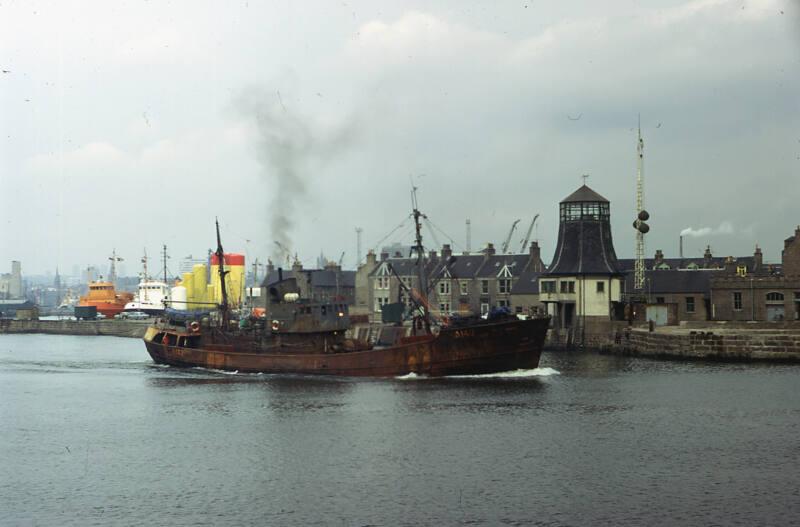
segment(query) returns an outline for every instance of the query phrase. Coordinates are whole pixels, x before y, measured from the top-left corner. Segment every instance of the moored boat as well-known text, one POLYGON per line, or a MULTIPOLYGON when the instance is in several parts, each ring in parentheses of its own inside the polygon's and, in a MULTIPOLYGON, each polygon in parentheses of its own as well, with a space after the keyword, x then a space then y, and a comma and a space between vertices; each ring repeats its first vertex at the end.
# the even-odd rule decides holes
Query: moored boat
POLYGON ((106 318, 111 318, 123 311, 125 305, 133 299, 133 294, 126 292, 116 292, 113 282, 99 280, 90 283, 88 287, 88 291, 87 295, 81 297, 77 305, 80 306, 95 306, 98 312, 103 314, 106 318))
MULTIPOLYGON (((147 266, 148 258, 145 250, 144 256, 142 258, 143 270, 136 294, 131 301, 124 306, 124 312, 142 312, 152 315, 159 315, 165 312, 166 305, 170 298, 170 289, 166 282, 152 279, 148 274, 148 270, 147 266)), ((165 271, 165 280, 166 278, 166 269, 165 271)))

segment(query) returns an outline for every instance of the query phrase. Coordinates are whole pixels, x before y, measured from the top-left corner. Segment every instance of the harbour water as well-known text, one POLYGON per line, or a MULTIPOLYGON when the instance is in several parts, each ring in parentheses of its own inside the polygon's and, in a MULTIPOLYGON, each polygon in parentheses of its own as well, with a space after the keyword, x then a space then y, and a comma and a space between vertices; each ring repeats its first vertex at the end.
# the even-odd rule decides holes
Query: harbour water
POLYGON ((417 377, 375 380, 247 375, 154 366, 138 339, 44 335, 0 335, 0 525, 557 525, 790 524, 800 518, 800 370, 797 366, 667 362, 586 354, 544 353, 540 369, 505 376, 435 379, 417 377))

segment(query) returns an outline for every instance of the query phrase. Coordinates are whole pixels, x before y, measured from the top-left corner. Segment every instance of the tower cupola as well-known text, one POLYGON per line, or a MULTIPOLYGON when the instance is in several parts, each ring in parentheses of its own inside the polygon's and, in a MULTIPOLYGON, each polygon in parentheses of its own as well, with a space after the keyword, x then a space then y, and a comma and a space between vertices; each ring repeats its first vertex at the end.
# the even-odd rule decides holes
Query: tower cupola
POLYGON ((612 241, 610 223, 610 202, 585 184, 560 203, 560 217, 558 241, 552 263, 549 267, 547 274, 558 275, 621 275, 612 241))

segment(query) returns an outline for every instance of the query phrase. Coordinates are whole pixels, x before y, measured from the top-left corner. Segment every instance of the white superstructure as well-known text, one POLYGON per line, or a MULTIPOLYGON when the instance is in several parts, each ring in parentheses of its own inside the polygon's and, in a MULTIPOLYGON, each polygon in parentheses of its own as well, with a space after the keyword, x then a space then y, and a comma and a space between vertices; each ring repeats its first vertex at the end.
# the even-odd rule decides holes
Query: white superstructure
POLYGON ((138 286, 138 291, 134 297, 133 301, 126 304, 123 311, 142 311, 151 314, 158 314, 163 312, 165 308, 165 300, 170 301, 170 288, 162 281, 142 279, 138 286))

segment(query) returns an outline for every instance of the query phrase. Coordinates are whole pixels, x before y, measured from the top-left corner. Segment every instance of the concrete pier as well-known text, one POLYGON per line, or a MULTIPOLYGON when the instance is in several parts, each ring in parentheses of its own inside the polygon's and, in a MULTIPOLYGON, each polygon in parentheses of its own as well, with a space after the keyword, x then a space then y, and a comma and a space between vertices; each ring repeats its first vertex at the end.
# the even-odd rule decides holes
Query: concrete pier
POLYGON ((72 320, 15 320, 1 319, 0 324, 0 333, 18 334, 33 333, 75 335, 99 335, 138 338, 142 338, 151 321, 113 320, 80 321, 72 320))

